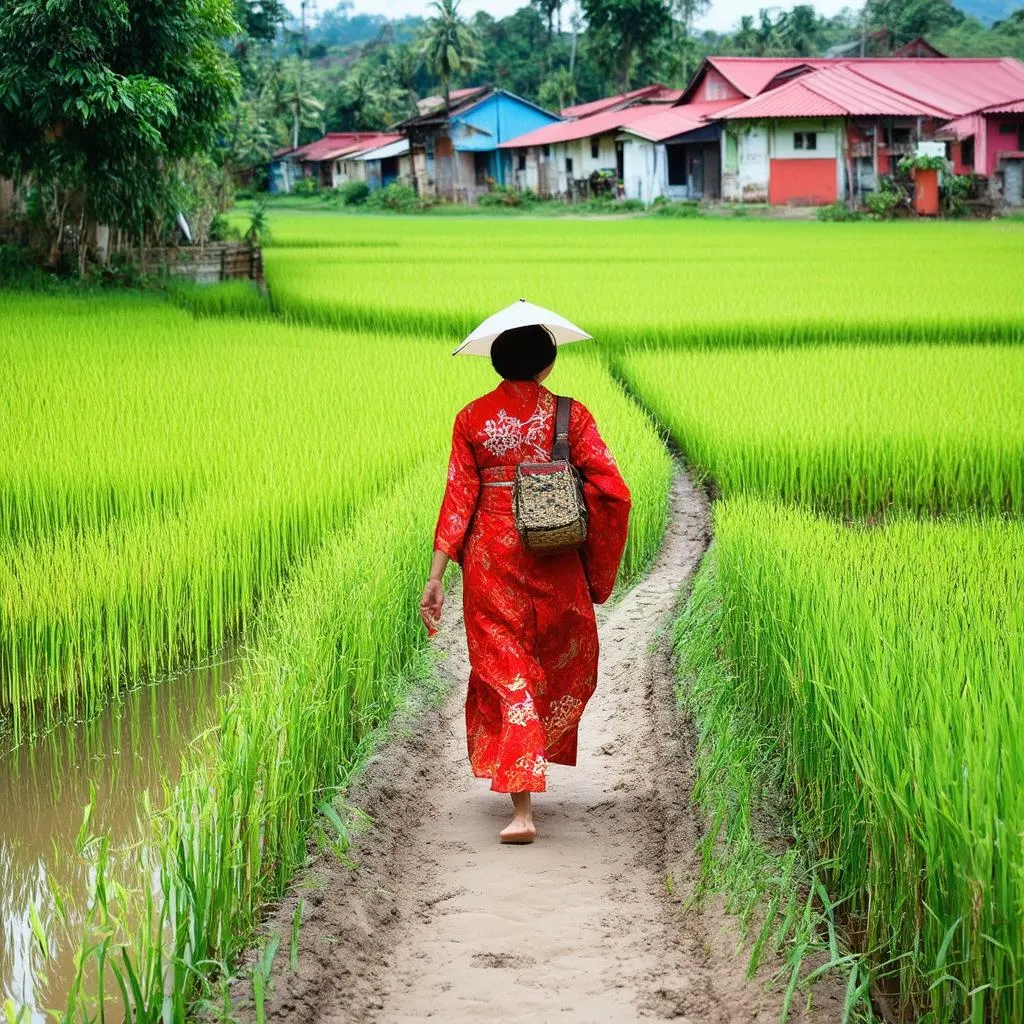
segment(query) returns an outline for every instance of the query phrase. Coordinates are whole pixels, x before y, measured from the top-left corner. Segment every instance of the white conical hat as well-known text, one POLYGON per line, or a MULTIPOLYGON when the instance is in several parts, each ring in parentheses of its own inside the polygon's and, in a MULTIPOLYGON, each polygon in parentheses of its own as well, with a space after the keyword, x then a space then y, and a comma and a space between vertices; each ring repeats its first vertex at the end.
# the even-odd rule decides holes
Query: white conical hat
POLYGON ((487 318, 456 348, 452 355, 465 354, 489 355, 492 342, 504 331, 522 326, 539 325, 545 327, 551 335, 556 345, 582 340, 591 339, 590 335, 563 317, 549 310, 521 299, 487 318))

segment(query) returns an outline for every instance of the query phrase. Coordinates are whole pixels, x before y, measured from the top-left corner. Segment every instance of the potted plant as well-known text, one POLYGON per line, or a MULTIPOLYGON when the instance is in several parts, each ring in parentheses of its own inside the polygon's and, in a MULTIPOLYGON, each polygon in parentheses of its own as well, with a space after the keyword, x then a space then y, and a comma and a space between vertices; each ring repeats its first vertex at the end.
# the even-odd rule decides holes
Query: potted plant
POLYGON ((923 216, 936 216, 939 212, 939 172, 946 168, 945 158, 935 155, 918 155, 903 158, 898 164, 899 170, 912 176, 914 183, 914 194, 913 207, 916 213, 923 216))

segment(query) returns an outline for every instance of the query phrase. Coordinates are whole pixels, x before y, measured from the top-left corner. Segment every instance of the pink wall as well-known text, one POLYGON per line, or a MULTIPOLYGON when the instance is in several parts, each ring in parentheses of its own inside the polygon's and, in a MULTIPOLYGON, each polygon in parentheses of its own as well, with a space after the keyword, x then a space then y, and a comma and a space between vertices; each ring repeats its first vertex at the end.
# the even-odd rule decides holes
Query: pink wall
POLYGON ((984 173, 989 176, 993 175, 998 165, 998 154, 1002 152, 1019 151, 1018 131, 1016 130, 1022 122, 1022 118, 992 116, 986 119, 986 132, 985 161, 984 165, 979 158, 982 154, 976 153, 976 166, 985 168, 984 173), (998 130, 1001 123, 1012 123, 1015 129, 1012 134, 1003 134, 998 130))
POLYGON ((744 94, 739 91, 715 69, 708 67, 702 79, 689 102, 702 102, 729 99, 745 99, 744 94))

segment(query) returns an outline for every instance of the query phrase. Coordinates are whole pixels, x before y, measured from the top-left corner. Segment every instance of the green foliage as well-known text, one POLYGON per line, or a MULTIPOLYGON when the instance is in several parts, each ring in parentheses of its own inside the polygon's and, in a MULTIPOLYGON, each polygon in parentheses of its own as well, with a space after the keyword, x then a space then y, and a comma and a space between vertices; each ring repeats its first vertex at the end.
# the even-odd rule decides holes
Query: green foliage
POLYGON ((426 23, 420 45, 425 68, 440 80, 446 109, 450 106, 450 88, 453 77, 474 69, 479 64, 479 41, 475 32, 459 13, 460 0, 433 0, 431 7, 434 13, 426 23))
POLYGON ((842 222, 861 220, 863 215, 858 211, 852 209, 843 202, 839 201, 832 204, 818 207, 816 211, 816 219, 823 221, 842 222))
POLYGON ((953 217, 963 216, 967 211, 967 201, 974 187, 974 179, 972 175, 944 174, 941 181, 941 196, 943 212, 948 216, 953 217))
POLYGON ((672 23, 672 9, 668 0, 582 0, 582 7, 588 23, 587 45, 594 58, 616 81, 622 91, 629 90, 634 62, 643 60, 657 43, 668 31, 672 23))
POLYGON ((388 185, 369 194, 364 205, 369 209, 402 213, 408 213, 417 212, 428 207, 429 202, 420 198, 413 187, 398 182, 393 182, 388 185))
POLYGON ((651 205, 651 212, 659 216, 675 218, 683 218, 698 217, 703 215, 703 210, 700 202, 696 200, 690 200, 672 201, 663 196, 658 196, 651 205))
POLYGON ((476 204, 482 207, 518 207, 529 205, 535 201, 535 196, 528 190, 521 190, 507 186, 497 185, 479 197, 476 204))
MULTIPOLYGON (((875 985, 899 1007, 914 1007, 918 1019, 943 1024, 973 1020, 1010 1024, 1024 1017, 1024 954, 1015 909, 1021 898, 1022 852, 1014 838, 1024 829, 1024 766, 1016 751, 1024 616, 1018 596, 1024 586, 1024 529, 1018 520, 936 521, 898 518, 877 528, 851 527, 769 501, 733 497, 716 504, 714 556, 701 569, 690 607, 677 629, 677 648, 693 685, 689 699, 698 720, 698 801, 730 838, 775 795, 782 794, 786 836, 803 864, 815 866, 826 905, 839 907, 875 985)), ((769 905, 762 937, 787 927, 777 904, 769 905)), ((755 894, 773 886, 770 869, 751 883, 755 894)))
POLYGON ((692 465, 724 494, 748 493, 781 498, 842 515, 875 516, 892 509, 938 513, 976 510, 1024 515, 1024 410, 1016 398, 1024 389, 1024 350, 1015 346, 920 345, 911 347, 848 344, 785 350, 762 349, 709 352, 660 351, 625 353, 617 364, 631 385, 670 430, 692 465))
POLYGON ((292 188, 292 193, 298 196, 308 196, 320 194, 321 188, 319 179, 314 175, 308 175, 296 181, 292 188))
POLYGON ((7 4, 0 20, 0 175, 32 175, 42 194, 55 246, 69 217, 110 224, 136 235, 176 210, 177 162, 212 147, 220 120, 237 93, 238 74, 219 44, 236 30, 230 0, 162 5, 157 9, 143 0, 94 0, 86 4, 56 4, 43 0, 7 4))
POLYGON ((342 184, 335 190, 341 204, 345 206, 354 206, 364 204, 370 195, 370 188, 366 181, 354 180, 342 184))
POLYGON ((878 219, 888 219, 894 216, 898 210, 909 208, 910 197, 904 188, 890 179, 882 177, 879 187, 865 195, 864 202, 867 209, 872 216, 878 219))
POLYGON ((947 166, 947 162, 944 157, 933 155, 912 155, 901 158, 898 163, 898 169, 901 173, 909 175, 915 170, 932 170, 943 171, 947 166))

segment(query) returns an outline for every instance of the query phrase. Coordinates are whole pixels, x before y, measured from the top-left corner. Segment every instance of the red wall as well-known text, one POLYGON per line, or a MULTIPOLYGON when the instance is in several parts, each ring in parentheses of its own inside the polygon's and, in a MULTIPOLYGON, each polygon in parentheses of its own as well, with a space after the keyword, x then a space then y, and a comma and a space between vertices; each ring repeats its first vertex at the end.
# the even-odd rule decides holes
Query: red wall
POLYGON ((986 133, 987 141, 984 173, 990 176, 995 173, 998 166, 998 154, 1002 152, 1018 151, 1018 135, 1016 130, 1011 134, 1002 134, 999 130, 999 125, 1004 122, 1013 123, 1015 128, 1021 123, 1022 118, 1001 117, 987 117, 986 122, 986 133))
POLYGON ((837 167, 835 158, 807 158, 785 159, 773 158, 770 162, 769 204, 782 205, 793 202, 811 205, 823 205, 837 202, 837 167))
POLYGON ((743 100, 746 96, 738 90, 714 68, 709 67, 706 71, 689 102, 702 102, 729 99, 743 100))

